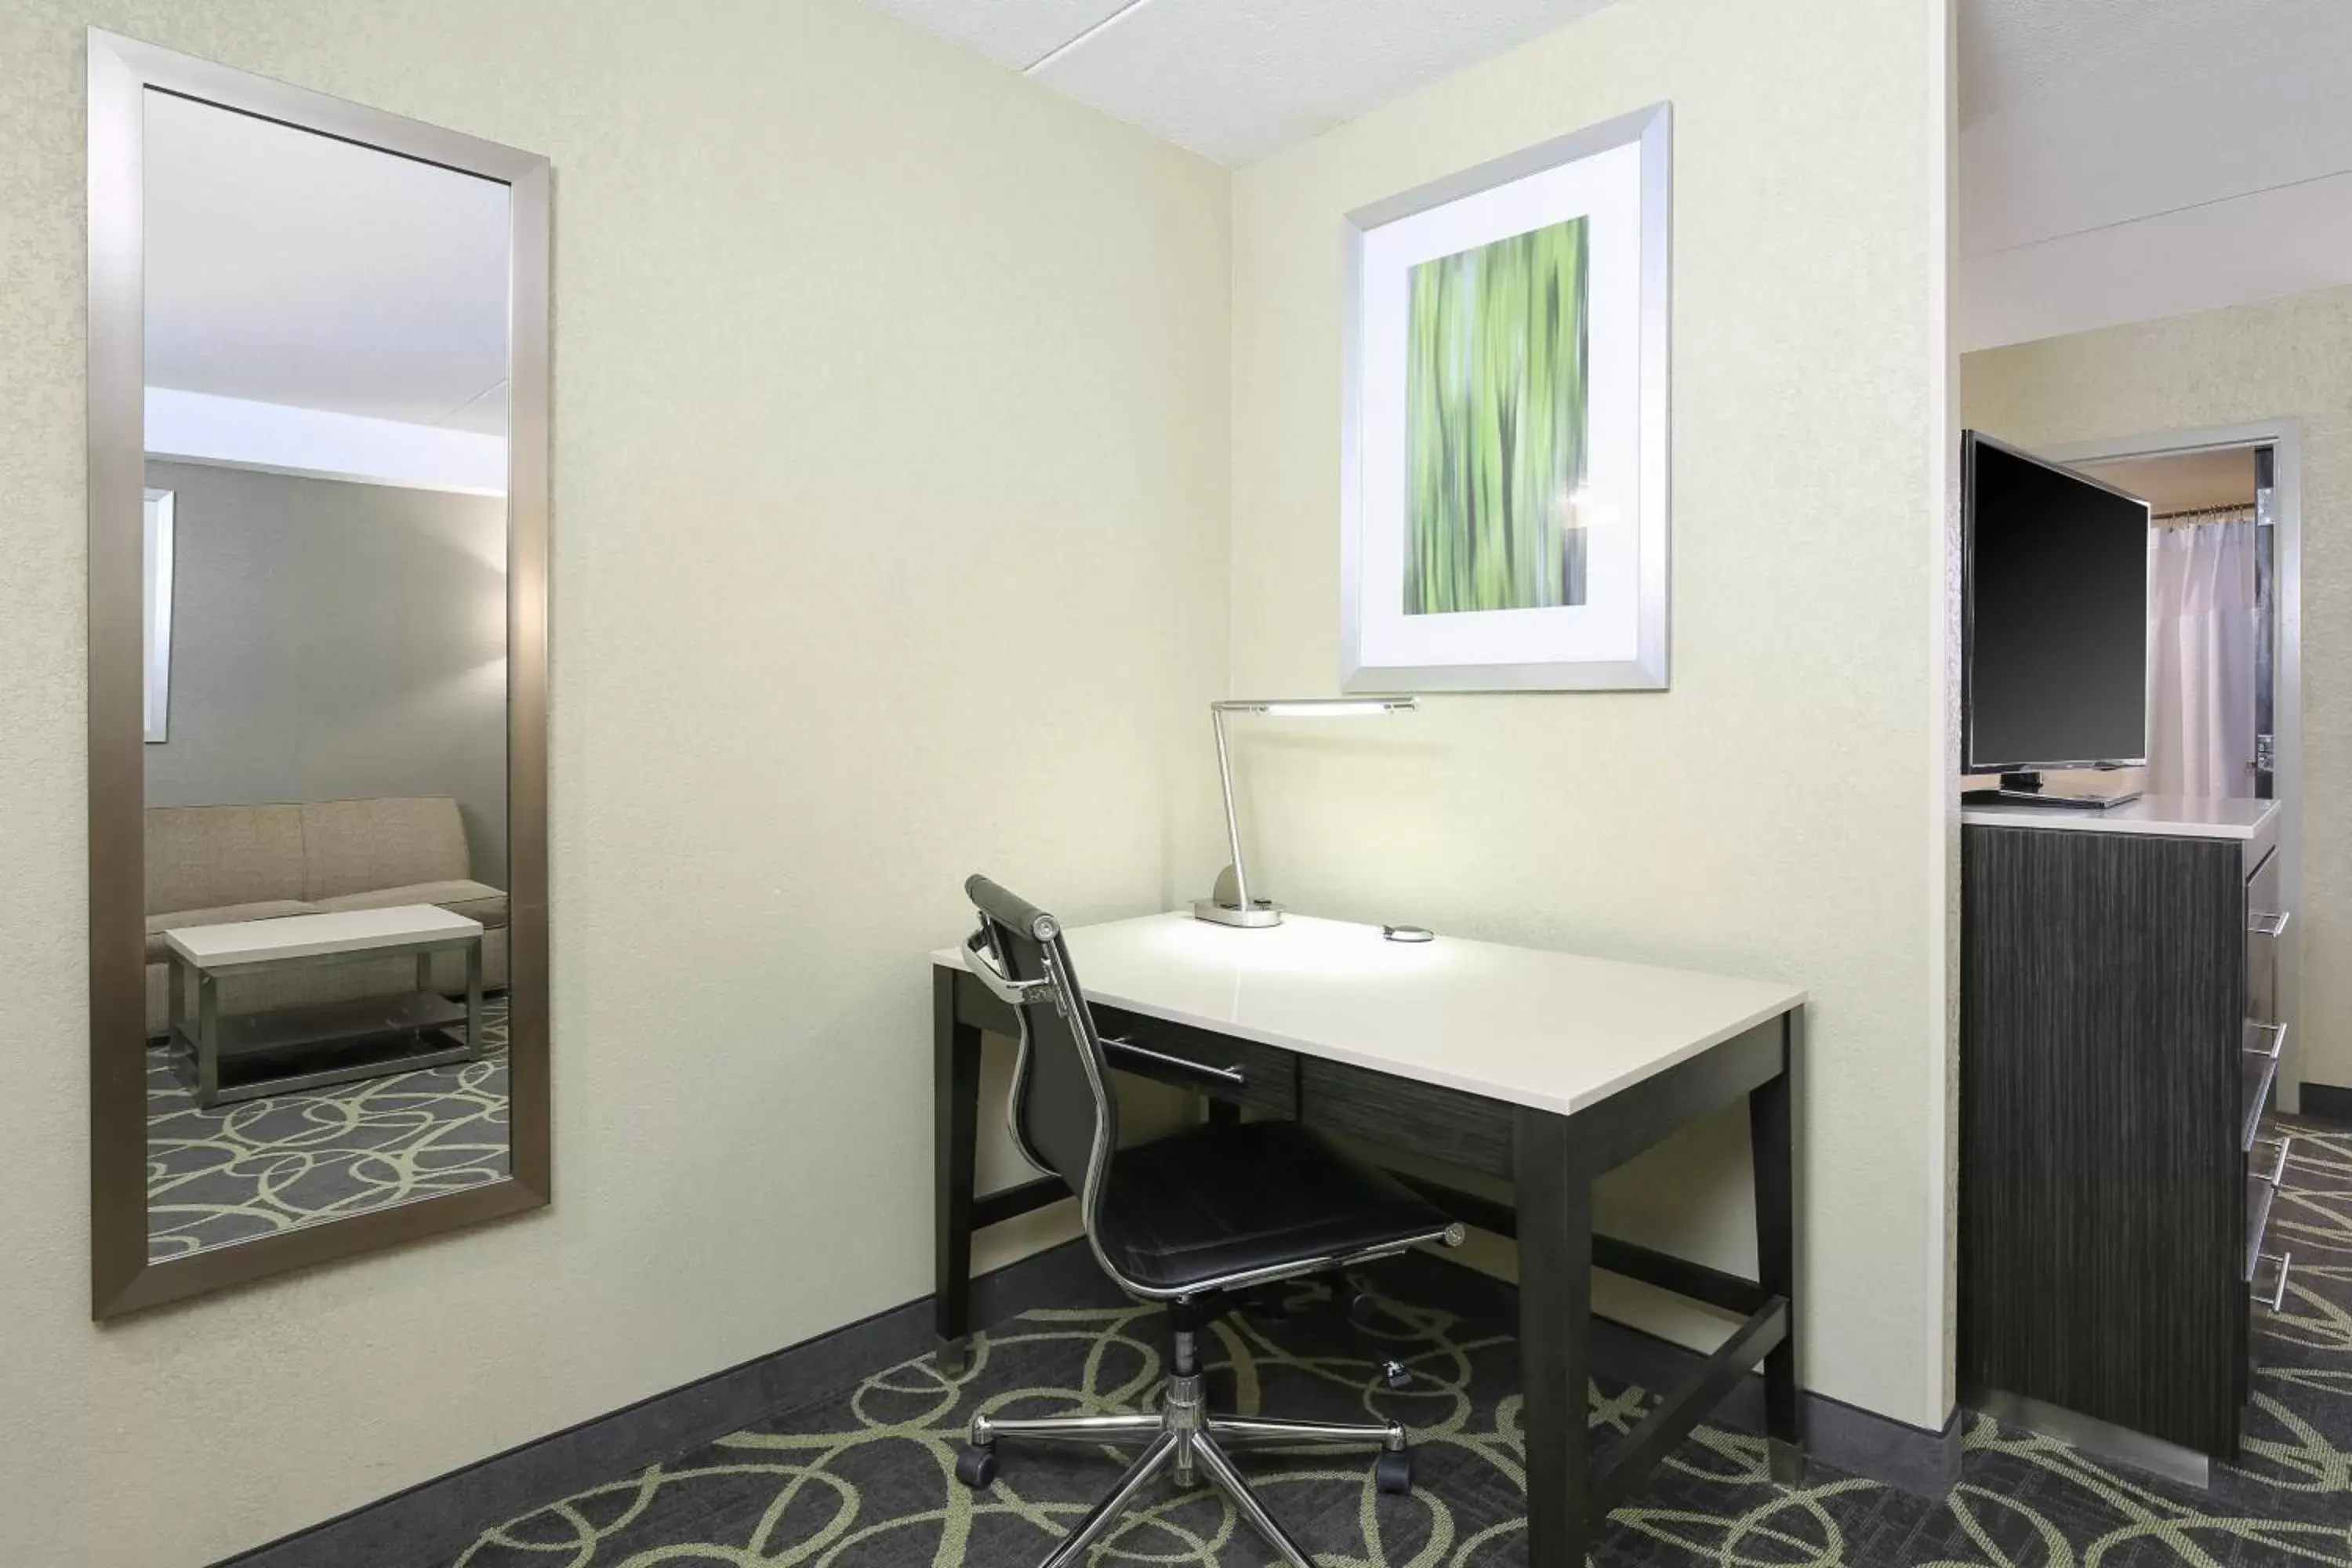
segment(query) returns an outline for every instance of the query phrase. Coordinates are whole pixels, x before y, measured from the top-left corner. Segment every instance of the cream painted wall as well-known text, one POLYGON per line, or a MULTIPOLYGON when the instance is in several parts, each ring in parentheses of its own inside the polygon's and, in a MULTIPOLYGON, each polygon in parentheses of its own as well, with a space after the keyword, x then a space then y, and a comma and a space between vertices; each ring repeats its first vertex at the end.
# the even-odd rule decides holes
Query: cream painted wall
MULTIPOLYGON (((1795 981, 1812 988, 1804 1067, 1806 1377, 1817 1391, 1929 1428, 1948 1411, 1948 744, 1943 677, 1945 359, 1941 270, 1948 198, 1946 7, 1872 0, 1629 0, 1239 173, 1234 194, 1234 689, 1252 697, 1328 694, 1336 680, 1343 214, 1448 173, 1663 99, 1674 102, 1674 641, 1671 692, 1430 697, 1417 717, 1238 731, 1258 869, 1274 896, 1320 912, 1795 981)), ((1736 1268, 1753 1266, 1743 1119, 1687 1135, 1612 1182, 1605 1225, 1736 1268)), ((1616 1309, 1682 1335, 1706 1329, 1619 1295, 1616 1309)))
POLYGON ((2316 958, 2341 948, 2352 930, 2352 824, 2339 805, 2352 777, 2352 289, 2336 289, 2266 302, 2120 327, 1967 355, 1962 362, 1962 414, 1969 424, 2027 447, 2054 447, 2287 418, 2300 421, 2302 469, 2301 633, 2304 733, 2303 893, 2289 935, 2301 943, 2301 1003, 2288 1063, 2294 1079, 2352 1088, 2352 973, 2316 958))
POLYGON ((1079 920, 1157 909, 1205 884, 1217 833, 1202 705, 1224 690, 1228 557, 1229 185, 1225 174, 842 0, 551 6, 466 0, 321 5, 286 0, 13 0, 0 14, 0 732, 9 1182, 0 1214, 0 1563, 169 1568, 208 1562, 561 1426, 919 1295, 929 1288, 928 949, 961 934, 961 879, 982 867, 1079 920), (88 1321, 83 749, 83 38, 89 23, 551 155, 555 170, 553 818, 555 1208, 538 1216, 98 1328, 88 1321))

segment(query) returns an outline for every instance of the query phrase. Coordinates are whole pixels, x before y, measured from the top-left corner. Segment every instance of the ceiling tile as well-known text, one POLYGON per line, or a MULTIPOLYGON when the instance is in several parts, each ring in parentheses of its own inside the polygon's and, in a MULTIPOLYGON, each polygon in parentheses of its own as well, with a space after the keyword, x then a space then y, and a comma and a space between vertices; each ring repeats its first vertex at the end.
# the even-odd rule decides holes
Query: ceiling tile
POLYGON ((2352 283, 2352 95, 2343 89, 2343 61, 2352 58, 2352 5, 2333 0, 1960 0, 1958 263, 1955 273, 1955 336, 1964 349, 2017 342, 2352 283))
POLYGON ((2181 15, 2149 6, 2142 0, 1960 0, 1958 10, 1958 122, 1964 130, 2007 106, 2030 99, 2091 65, 2114 47, 2124 30, 2132 26, 2162 28, 2181 15))
POLYGON ((1054 50, 1119 12, 1129 0, 868 0, 873 8, 907 21, 1015 70, 1026 69, 1054 50))
POLYGON ((2105 4, 2041 7, 2040 16, 2015 16, 2012 25, 2025 41, 2047 37, 2053 12, 2069 16, 2073 29, 2050 49, 2063 65, 2047 68, 2021 40, 1979 70, 1993 79, 1975 90, 1995 101, 1960 137, 1963 251, 1982 253, 2352 169, 2352 110, 2347 110, 2342 63, 2352 57, 2352 6, 2336 0, 2177 0, 2162 6, 2137 6, 2094 37, 2090 19, 2108 15, 2105 4))
POLYGON ((1259 0, 1149 0, 1038 73, 1036 79, 1078 100, 1223 163, 1245 163, 1354 117, 1383 102, 1601 8, 1607 0, 1484 0, 1475 5, 1431 5, 1428 0, 1297 0, 1273 6, 1259 0))
POLYGON ((2352 174, 2346 174, 1964 259, 1956 275, 1955 338, 1962 352, 2301 293, 2352 281, 2352 174))

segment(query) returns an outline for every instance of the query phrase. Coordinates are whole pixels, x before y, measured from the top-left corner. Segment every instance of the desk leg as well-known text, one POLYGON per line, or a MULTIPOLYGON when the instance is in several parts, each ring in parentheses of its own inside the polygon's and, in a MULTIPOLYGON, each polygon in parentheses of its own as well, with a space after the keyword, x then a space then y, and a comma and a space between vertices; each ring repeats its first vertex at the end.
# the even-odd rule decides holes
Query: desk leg
POLYGON ((485 1039, 481 1021, 484 983, 482 939, 478 936, 469 942, 465 951, 467 977, 466 1003, 467 1039, 470 1055, 475 1060, 484 1057, 485 1039))
POLYGON ((938 1366, 952 1376, 969 1365, 970 1290, 982 1031, 957 1019, 955 973, 934 965, 935 1263, 935 1324, 938 1366))
POLYGON ((198 1024, 196 1101, 200 1109, 213 1110, 219 1101, 219 1038, 218 981, 210 972, 200 971, 197 979, 197 1004, 198 1024))
POLYGON ((175 952, 167 957, 167 1044, 173 1053, 176 1053, 180 1047, 188 1016, 186 990, 187 964, 175 952))
POLYGON ((1519 1280, 1519 1347, 1522 1373, 1529 1568, 1582 1568, 1598 1521, 1591 1517, 1589 1393, 1591 1331, 1591 1180, 1571 1153, 1567 1118, 1521 1108, 1516 1111, 1514 1138, 1519 1280))
POLYGON ((1788 1300, 1785 1335, 1765 1359, 1766 1422, 1770 1474, 1781 1485, 1801 1485, 1804 1477, 1801 1400, 1795 1364, 1800 1317, 1795 1279, 1795 1216, 1792 1068, 1797 1022, 1793 1012, 1781 1017, 1780 1072, 1750 1092, 1748 1099, 1756 1213, 1759 1284, 1767 1293, 1788 1300))

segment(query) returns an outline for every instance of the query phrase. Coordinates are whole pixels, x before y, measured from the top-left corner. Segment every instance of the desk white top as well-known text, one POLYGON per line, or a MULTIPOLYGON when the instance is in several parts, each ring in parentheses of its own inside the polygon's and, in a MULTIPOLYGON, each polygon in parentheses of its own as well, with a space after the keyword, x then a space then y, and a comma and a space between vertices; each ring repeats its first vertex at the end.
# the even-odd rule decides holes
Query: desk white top
POLYGON ((418 905, 286 917, 166 930, 166 945, 201 968, 346 952, 356 953, 482 933, 480 922, 433 906, 418 905))
POLYGON ((1962 807, 1962 822, 1969 825, 2179 837, 2214 837, 2244 840, 2256 837, 2277 808, 2276 801, 2250 798, 2209 798, 2147 795, 2105 811, 2029 805, 1979 805, 1962 807))
MULTIPOLYGON (((1377 927, 1287 914, 1279 927, 1243 931, 1171 913, 1072 929, 1065 933, 1081 986, 1092 1002, 1373 1070, 1563 1114, 1574 1112, 1804 1003, 1801 987, 1438 935, 1429 943, 1390 942, 1377 927)), ((934 964, 964 968, 960 947, 933 952, 934 964)))

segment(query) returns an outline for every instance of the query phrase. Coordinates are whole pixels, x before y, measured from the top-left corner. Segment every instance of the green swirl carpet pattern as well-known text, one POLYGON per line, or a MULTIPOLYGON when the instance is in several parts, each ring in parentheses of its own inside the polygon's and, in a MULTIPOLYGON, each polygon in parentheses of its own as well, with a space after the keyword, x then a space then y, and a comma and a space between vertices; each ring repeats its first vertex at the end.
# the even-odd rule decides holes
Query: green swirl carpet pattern
POLYGON ((500 995, 485 1000, 482 1025, 489 1054, 481 1059, 200 1110, 176 1079, 163 1047, 148 1051, 147 1188, 150 1259, 154 1261, 499 1181, 508 1174, 507 999, 500 995))
MULTIPOLYGON (((1748 1432, 1703 1426, 1609 1523, 1592 1554, 1602 1568, 1903 1565, 1906 1568, 2259 1568, 2352 1563, 2352 1131, 2301 1128, 2276 1228, 2297 1259, 2288 1309, 2264 1327, 2244 1463, 2204 1493, 2095 1462, 2063 1445, 1974 1417, 1967 1431, 1964 1482, 1938 1505, 1815 1464, 1801 1489, 1769 1484, 1761 1438, 1748 1432)), ((1109 1485, 1124 1461, 1107 1452, 1007 1443, 994 1487, 974 1494, 952 1480, 951 1458, 971 1414, 1035 1415, 1130 1409, 1155 1387, 1163 1369, 1158 1315, 1132 1305, 1093 1303, 1029 1312, 983 1338, 966 1377, 949 1382, 919 1360, 887 1369, 698 1450, 572 1495, 483 1534, 454 1568, 652 1568, 656 1565, 1029 1568, 1109 1485)), ((1492 1291, 1447 1286, 1449 1266, 1408 1258, 1377 1278, 1387 1298, 1382 1318, 1365 1332, 1331 1311, 1227 1320, 1209 1344, 1213 1392, 1225 1404, 1307 1416, 1392 1415, 1413 1428, 1417 1489, 1411 1497, 1379 1496, 1360 1456, 1252 1457, 1246 1473, 1326 1568, 1496 1568, 1524 1562, 1522 1454, 1514 1344, 1492 1291), (1407 1360, 1417 1382, 1403 1392, 1372 1387, 1377 1354, 1407 1360)), ((1213 1493, 1161 1490, 1096 1549, 1096 1564, 1262 1564, 1269 1553, 1213 1493)), ((1602 1381, 1590 1409, 1594 1428, 1623 1432, 1645 1407, 1643 1391, 1602 1381)))

